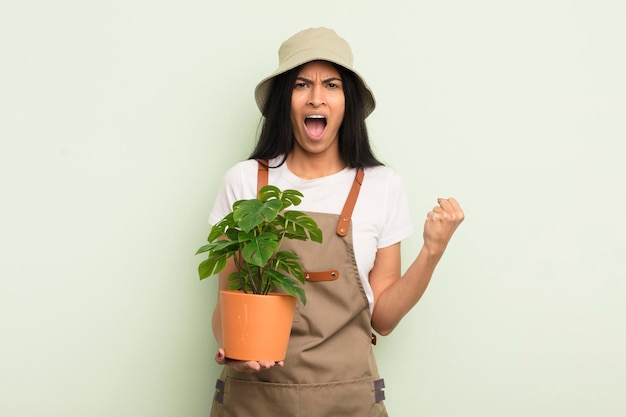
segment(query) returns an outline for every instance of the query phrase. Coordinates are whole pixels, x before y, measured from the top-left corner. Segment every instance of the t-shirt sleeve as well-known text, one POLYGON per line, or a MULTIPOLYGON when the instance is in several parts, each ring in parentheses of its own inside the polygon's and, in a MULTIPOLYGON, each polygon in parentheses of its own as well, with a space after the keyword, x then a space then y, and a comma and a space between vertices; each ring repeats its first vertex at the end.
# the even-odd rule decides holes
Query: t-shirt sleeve
POLYGON ((245 161, 237 164, 232 167, 224 174, 215 199, 213 207, 208 220, 209 224, 213 225, 220 221, 232 211, 232 206, 237 200, 254 198, 256 193, 256 161, 245 161))
POLYGON ((391 171, 387 179, 387 204, 386 208, 387 214, 386 219, 378 243, 378 249, 390 246, 403 240, 412 235, 414 231, 414 225, 412 219, 408 200, 402 179, 395 171, 391 171))

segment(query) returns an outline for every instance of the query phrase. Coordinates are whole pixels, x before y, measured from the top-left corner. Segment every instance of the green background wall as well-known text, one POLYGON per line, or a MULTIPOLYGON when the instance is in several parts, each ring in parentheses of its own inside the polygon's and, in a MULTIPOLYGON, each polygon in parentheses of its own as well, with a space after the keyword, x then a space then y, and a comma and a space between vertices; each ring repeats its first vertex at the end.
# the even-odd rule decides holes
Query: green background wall
MULTIPOLYGON (((626 195, 623 145, 626 139, 626 2, 605 0, 504 2, 500 1, 267 1, 25 1, 3 2, 0 9, 0 410, 1 416, 128 417, 206 416, 218 368, 211 362, 216 346, 210 331, 210 315, 215 299, 215 282, 197 280, 195 252, 208 233, 207 217, 221 176, 228 167, 249 154, 260 118, 251 94, 256 83, 275 68, 278 44, 297 30, 320 25, 333 27, 352 44, 357 64, 377 96, 378 108, 367 121, 378 156, 404 175, 417 226, 438 197, 457 196, 467 215, 424 298, 390 337, 380 338, 376 350, 387 385, 388 408, 392 416, 569 416, 623 416, 626 412, 623 377, 626 373, 626 220, 626 195)), ((405 267, 420 247, 421 227, 403 246, 405 267)))

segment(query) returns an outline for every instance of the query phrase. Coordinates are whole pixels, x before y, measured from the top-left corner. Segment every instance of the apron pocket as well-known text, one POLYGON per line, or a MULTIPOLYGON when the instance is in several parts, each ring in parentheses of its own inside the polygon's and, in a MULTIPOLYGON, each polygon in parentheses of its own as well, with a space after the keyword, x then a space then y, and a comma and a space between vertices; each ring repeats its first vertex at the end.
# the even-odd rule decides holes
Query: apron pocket
POLYGON ((298 392, 297 385, 262 382, 242 380, 230 378, 226 378, 223 404, 217 404, 214 402, 213 406, 224 410, 223 416, 251 417, 278 416, 298 416, 298 392))
POLYGON ((296 417, 335 417, 339 416, 354 417, 383 417, 388 416, 380 396, 382 392, 379 382, 375 383, 372 377, 361 379, 321 384, 286 384, 262 382, 226 378, 222 395, 216 395, 211 416, 263 417, 267 416, 296 417), (224 401, 220 405, 218 397, 224 401))
POLYGON ((387 415, 383 402, 379 398, 377 403, 377 391, 372 377, 354 380, 323 384, 301 385, 300 400, 303 407, 300 411, 299 417, 321 417, 351 416, 383 417, 387 415))

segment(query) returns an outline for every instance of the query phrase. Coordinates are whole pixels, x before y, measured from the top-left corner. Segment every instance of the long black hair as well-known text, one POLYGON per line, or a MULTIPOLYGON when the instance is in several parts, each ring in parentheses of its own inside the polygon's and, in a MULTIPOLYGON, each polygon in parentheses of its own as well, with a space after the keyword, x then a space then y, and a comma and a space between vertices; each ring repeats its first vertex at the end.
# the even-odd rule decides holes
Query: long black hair
MULTIPOLYGON (((257 143, 249 159, 270 159, 283 156, 282 164, 289 153, 294 149, 294 138, 290 115, 292 93, 296 79, 304 64, 291 70, 277 76, 273 79, 263 113, 265 115, 257 143)), ((340 66, 333 64, 340 74, 343 84, 343 89, 345 97, 345 107, 344 118, 339 131, 339 151, 346 164, 351 168, 384 165, 375 157, 370 144, 363 109, 363 100, 361 92, 365 89, 360 79, 350 71, 340 66)))

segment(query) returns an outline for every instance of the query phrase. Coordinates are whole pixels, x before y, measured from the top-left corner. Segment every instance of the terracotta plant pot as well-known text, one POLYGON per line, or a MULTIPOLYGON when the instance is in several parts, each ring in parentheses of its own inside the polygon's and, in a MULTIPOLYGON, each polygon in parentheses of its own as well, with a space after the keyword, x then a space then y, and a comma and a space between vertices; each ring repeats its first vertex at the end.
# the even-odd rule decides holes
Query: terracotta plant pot
POLYGON ((297 298, 284 294, 255 295, 238 291, 220 291, 221 324, 222 328, 222 342, 226 357, 233 359, 258 361, 265 360, 275 361, 284 360, 290 335, 297 298))

